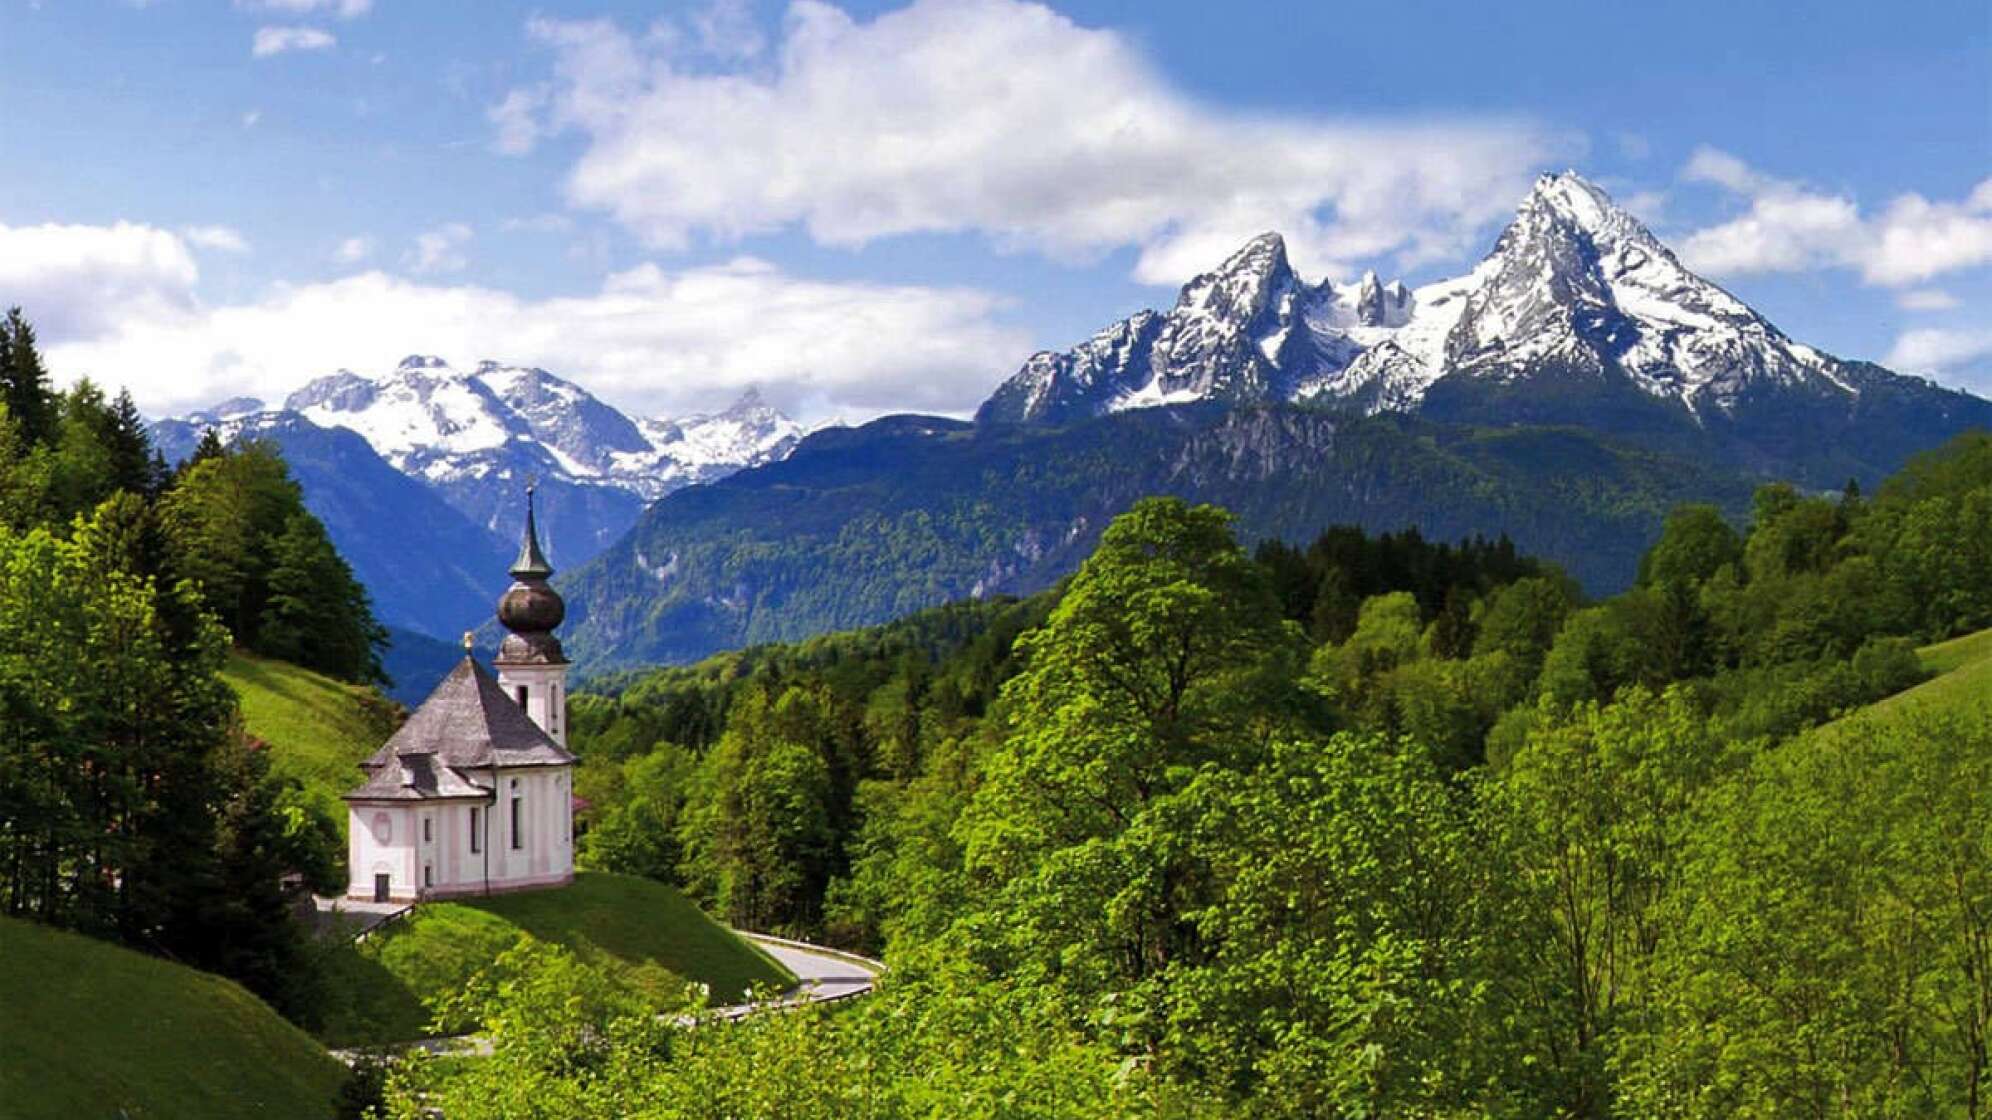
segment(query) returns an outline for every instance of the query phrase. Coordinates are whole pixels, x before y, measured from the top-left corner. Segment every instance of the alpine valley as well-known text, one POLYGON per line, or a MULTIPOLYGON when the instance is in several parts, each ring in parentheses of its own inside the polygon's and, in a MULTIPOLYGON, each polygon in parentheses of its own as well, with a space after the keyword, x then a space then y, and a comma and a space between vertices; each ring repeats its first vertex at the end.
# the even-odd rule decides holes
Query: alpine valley
POLYGON ((486 616, 505 583, 483 560, 514 547, 524 517, 518 491, 530 479, 538 484, 540 517, 555 564, 577 569, 630 528, 647 502, 673 490, 786 456, 801 438, 802 428, 749 391, 725 411, 670 419, 632 419, 574 384, 542 369, 502 366, 489 360, 465 372, 434 356, 410 356, 384 375, 364 376, 345 369, 309 382, 274 409, 247 397, 154 425, 154 439, 172 462, 190 455, 205 429, 214 428, 224 441, 266 439, 280 447, 312 508, 371 591, 379 617, 392 627, 449 640, 486 616))
MULTIPOLYGON (((1074 570, 1113 516, 1149 493, 1218 503, 1235 513, 1242 538, 1309 539, 1330 523, 1418 530, 1432 538, 1507 534, 1520 549, 1557 561, 1594 593, 1624 587, 1672 505, 1707 500, 1741 518, 1756 483, 1776 477, 1816 490, 1871 483, 1962 429, 1992 426, 1992 402, 1803 345, 1681 262, 1635 218, 1577 173, 1542 176, 1486 258, 1464 276, 1414 288, 1366 275, 1354 286, 1302 280, 1277 233, 1257 236, 1215 270, 1191 280, 1168 312, 1141 311, 1067 351, 1033 354, 968 422, 904 415, 808 435, 752 399, 714 417, 637 424, 546 372, 486 365, 467 375, 422 358, 374 380, 343 372, 310 384, 274 412, 241 405, 161 430, 170 453, 210 422, 291 442, 304 427, 349 429, 397 474, 423 484, 478 532, 507 533, 521 477, 542 476, 569 610, 567 647, 585 671, 694 659, 717 650, 879 622, 952 599, 1038 591, 1074 570)), ((398 594, 372 551, 417 552, 334 515, 326 522, 395 620, 398 594)), ((309 496, 339 488, 305 458, 298 466, 309 496)))

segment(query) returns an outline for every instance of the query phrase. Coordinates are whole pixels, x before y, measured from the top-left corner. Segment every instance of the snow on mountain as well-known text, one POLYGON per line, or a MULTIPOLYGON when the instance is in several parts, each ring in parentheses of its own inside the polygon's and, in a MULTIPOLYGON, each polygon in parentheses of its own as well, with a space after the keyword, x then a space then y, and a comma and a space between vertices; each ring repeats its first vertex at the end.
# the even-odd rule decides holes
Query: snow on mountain
POLYGON ((753 390, 726 411, 674 419, 632 420, 575 384, 541 369, 484 362, 470 373, 455 369, 439 358, 412 355, 384 376, 364 377, 346 370, 315 380, 288 398, 286 407, 321 425, 356 431, 402 471, 440 482, 520 470, 576 483, 606 485, 652 499, 679 487, 784 456, 803 432, 799 425, 765 404, 753 390))
POLYGON ((1257 236, 1216 270, 1189 281, 1169 313, 1139 312, 1069 351, 1037 353, 982 406, 981 419, 1004 421, 1060 421, 1133 407, 1201 400, 1320 400, 1371 411, 1415 411, 1444 377, 1513 386, 1553 370, 1559 377, 1628 383, 1658 402, 1679 404, 1694 422, 1732 411, 1763 387, 1847 400, 1858 395, 1863 370, 1794 342, 1728 292, 1692 273, 1635 218, 1575 172, 1541 176, 1488 256, 1466 275, 1410 290, 1367 273, 1356 285, 1308 284, 1293 272, 1278 234, 1257 236))
POLYGON ((267 427, 296 421, 357 434, 394 469, 430 488, 474 523, 506 540, 516 536, 523 514, 518 493, 529 479, 540 484, 542 526, 561 565, 577 566, 622 535, 646 503, 686 485, 715 480, 740 469, 785 457, 805 433, 800 425, 768 405, 752 390, 724 411, 674 418, 632 419, 575 384, 542 369, 486 361, 466 372, 437 357, 417 355, 376 376, 343 370, 312 380, 275 409, 242 397, 186 417, 197 425, 221 425, 224 436, 251 435, 267 427))

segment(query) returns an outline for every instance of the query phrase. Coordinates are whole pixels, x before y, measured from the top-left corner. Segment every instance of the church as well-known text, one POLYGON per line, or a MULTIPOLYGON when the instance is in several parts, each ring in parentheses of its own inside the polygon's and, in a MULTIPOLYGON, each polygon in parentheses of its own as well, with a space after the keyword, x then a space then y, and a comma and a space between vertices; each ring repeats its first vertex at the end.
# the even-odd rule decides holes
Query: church
POLYGON ((560 886, 573 880, 572 756, 566 748, 566 656, 553 632, 564 619, 564 602, 547 582, 553 571, 538 543, 530 486, 524 540, 510 572, 514 582, 499 601, 497 618, 508 632, 500 645, 495 676, 476 660, 467 634, 464 658, 405 723, 362 767, 368 779, 344 797, 349 809, 349 898, 379 902, 404 902, 560 886))

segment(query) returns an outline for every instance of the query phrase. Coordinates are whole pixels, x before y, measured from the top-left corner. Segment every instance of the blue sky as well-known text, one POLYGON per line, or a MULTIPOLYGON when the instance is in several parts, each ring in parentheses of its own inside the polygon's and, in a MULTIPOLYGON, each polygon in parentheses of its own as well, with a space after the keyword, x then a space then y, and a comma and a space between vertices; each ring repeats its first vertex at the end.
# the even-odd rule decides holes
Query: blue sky
POLYGON ((341 365, 374 370, 411 351, 542 364, 639 413, 717 406, 750 383, 806 417, 970 408, 1034 347, 1065 346, 1139 307, 1168 303, 1176 285, 1261 228, 1280 228, 1307 276, 1401 275, 1415 283, 1462 270, 1484 253, 1537 170, 1575 166, 1636 211, 1687 258, 1804 342, 1992 390, 1992 10, 1977 4, 1512 4, 1072 3, 1049 8, 1006 0, 921 0, 915 3, 512 3, 501 0, 1 0, 0 299, 25 304, 62 372, 130 386, 150 411, 174 412, 245 392, 270 398, 341 365))

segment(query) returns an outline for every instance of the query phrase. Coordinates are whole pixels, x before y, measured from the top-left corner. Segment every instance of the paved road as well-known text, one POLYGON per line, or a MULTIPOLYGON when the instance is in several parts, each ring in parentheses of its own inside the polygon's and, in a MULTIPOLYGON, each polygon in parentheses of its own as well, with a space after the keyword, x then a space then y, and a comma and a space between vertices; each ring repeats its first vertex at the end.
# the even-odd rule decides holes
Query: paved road
MULTIPOLYGON (((776 1002, 776 1006, 803 1003, 827 1003, 862 995, 872 990, 883 967, 876 961, 800 942, 743 931, 735 931, 774 958, 798 978, 798 985, 776 1002)), ((718 1010, 728 1017, 735 1018, 762 1008, 756 1005, 739 1005, 718 1010)))
MULTIPOLYGON (((799 979, 796 987, 771 1001, 714 1008, 701 1017, 735 1020, 760 1012, 813 1003, 829 1003, 860 996, 872 990, 884 966, 875 961, 805 943, 742 931, 735 931, 773 957, 799 979)), ((386 1048, 392 1050, 417 1048, 434 1053, 481 1056, 491 1054, 490 1039, 479 1035, 464 1035, 415 1041, 386 1048)), ((334 1056, 351 1065, 361 1050, 332 1050, 334 1056)), ((693 1016, 683 1015, 675 1020, 685 1026, 697 1025, 693 1016)))

